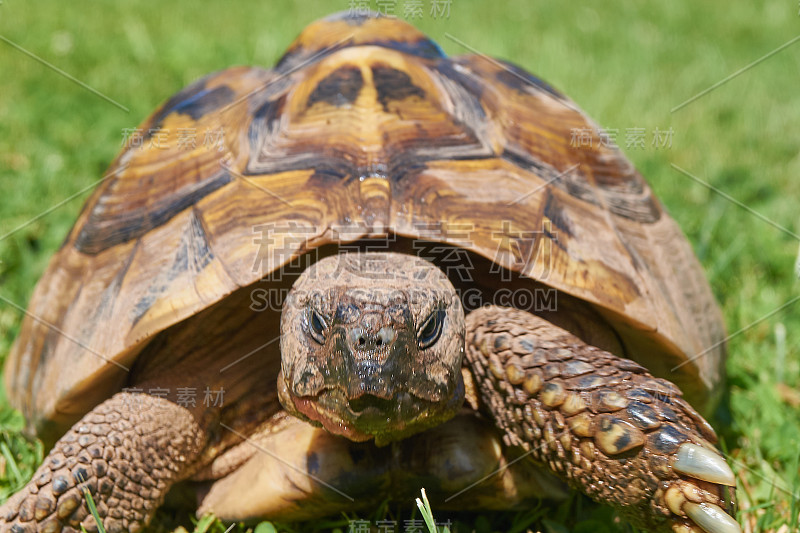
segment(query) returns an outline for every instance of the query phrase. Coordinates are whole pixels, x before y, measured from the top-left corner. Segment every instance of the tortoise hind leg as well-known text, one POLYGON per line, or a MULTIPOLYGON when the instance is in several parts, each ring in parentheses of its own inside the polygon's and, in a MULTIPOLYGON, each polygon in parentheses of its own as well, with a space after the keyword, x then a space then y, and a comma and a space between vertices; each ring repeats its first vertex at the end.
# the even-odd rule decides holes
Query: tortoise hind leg
POLYGON ((136 531, 146 524, 172 484, 188 475, 192 464, 205 445, 205 433, 188 410, 164 399, 142 394, 118 393, 91 411, 57 442, 29 483, 0 507, 0 531, 20 533, 80 531, 81 524, 89 531, 97 530, 81 491, 81 484, 90 491, 107 532, 136 531))
POLYGON ((631 521, 651 531, 705 531, 709 533, 737 533, 741 529, 732 517, 734 476, 724 459, 709 442, 717 440, 712 429, 681 397, 680 391, 667 381, 652 377, 640 365, 583 343, 578 338, 540 318, 521 310, 497 307, 485 307, 468 314, 466 358, 474 374, 483 404, 490 411, 507 445, 523 447, 535 459, 597 501, 614 506, 631 521))

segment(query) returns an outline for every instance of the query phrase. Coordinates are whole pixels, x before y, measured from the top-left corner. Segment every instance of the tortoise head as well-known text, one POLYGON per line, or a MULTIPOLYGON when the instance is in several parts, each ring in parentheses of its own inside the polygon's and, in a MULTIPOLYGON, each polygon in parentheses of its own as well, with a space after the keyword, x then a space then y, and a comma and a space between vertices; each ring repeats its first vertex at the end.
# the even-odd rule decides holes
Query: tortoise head
POLYGON ((326 258, 309 267, 296 281, 283 306, 281 322, 281 370, 278 380, 279 398, 285 409, 293 415, 356 441, 374 439, 379 446, 445 422, 459 410, 465 396, 461 372, 465 331, 464 312, 456 291, 443 272, 427 261, 403 254, 370 252, 338 255, 326 258))

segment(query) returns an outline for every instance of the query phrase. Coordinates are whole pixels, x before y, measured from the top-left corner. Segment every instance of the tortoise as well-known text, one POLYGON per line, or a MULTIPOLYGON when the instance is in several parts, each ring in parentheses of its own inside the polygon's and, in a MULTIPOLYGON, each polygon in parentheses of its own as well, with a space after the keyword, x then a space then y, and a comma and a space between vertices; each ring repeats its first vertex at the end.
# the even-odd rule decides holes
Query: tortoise
POLYGON ((424 487, 440 509, 520 509, 541 498, 563 498, 569 486, 613 507, 635 524, 656 531, 736 532, 734 475, 714 445, 715 432, 706 420, 719 403, 724 383, 724 323, 690 245, 634 167, 592 121, 559 91, 511 63, 476 55, 448 58, 434 42, 402 20, 374 15, 339 14, 309 25, 272 70, 237 66, 202 78, 166 101, 125 144, 36 287, 4 372, 9 398, 51 450, 32 480, 0 508, 2 532, 97 530, 83 495, 90 491, 107 532, 145 528, 171 487, 183 481, 196 490, 198 513, 212 511, 224 520, 300 520, 375 506, 386 498, 405 498, 424 487))

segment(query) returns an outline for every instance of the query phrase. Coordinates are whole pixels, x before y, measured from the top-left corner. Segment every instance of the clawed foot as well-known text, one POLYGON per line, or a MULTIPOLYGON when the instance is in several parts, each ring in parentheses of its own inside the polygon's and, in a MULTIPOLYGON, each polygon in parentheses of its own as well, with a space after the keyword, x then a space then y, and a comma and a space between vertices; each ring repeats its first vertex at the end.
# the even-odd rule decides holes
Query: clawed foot
POLYGON ((680 390, 669 382, 652 376, 640 365, 591 346, 538 317, 519 310, 489 307, 474 311, 467 317, 468 330, 466 354, 483 402, 504 434, 505 444, 529 450, 531 456, 596 500, 616 507, 628 520, 648 530, 683 532, 736 533, 742 531, 734 518, 734 474, 711 442, 717 441, 713 429, 681 396, 680 390))
POLYGON ((29 483, 0 507, 0 533, 78 533, 83 529, 96 532, 99 528, 86 503, 84 489, 91 494, 107 533, 136 532, 145 526, 172 483, 186 476, 191 463, 202 449, 205 433, 186 409, 163 399, 152 396, 119 393, 93 409, 58 441, 29 483))
POLYGON ((708 533, 738 533, 742 530, 731 515, 734 511, 733 498, 735 483, 734 475, 725 461, 716 451, 688 442, 679 446, 671 461, 671 469, 680 476, 680 479, 667 482, 655 492, 655 501, 674 515, 672 529, 677 533, 696 531, 704 531, 708 533))

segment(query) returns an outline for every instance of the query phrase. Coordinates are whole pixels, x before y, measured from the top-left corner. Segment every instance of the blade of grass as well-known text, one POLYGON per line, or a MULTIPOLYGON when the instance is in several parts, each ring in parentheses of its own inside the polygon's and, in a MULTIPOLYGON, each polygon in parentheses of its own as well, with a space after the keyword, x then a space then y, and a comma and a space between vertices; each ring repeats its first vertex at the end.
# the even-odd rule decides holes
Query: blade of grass
MULTIPOLYGON (((438 531, 433 515, 432 509, 428 499, 424 488, 422 488, 421 493, 422 499, 418 498, 416 499, 416 503, 428 528, 429 533, 438 533, 438 531)), ((445 526, 441 529, 443 533, 449 533, 449 528, 445 526)))
MULTIPOLYGON (((90 511, 95 520, 98 529, 98 533, 106 533, 101 519, 97 510, 97 508, 92 496, 88 488, 84 485, 82 488, 83 493, 90 511)), ((87 533, 82 524, 81 529, 83 533, 87 533)))
POLYGON ((19 486, 25 481, 18 467, 9 447, 6 442, 0 442, 0 451, 5 459, 7 468, 9 469, 13 477, 15 486, 19 486))

